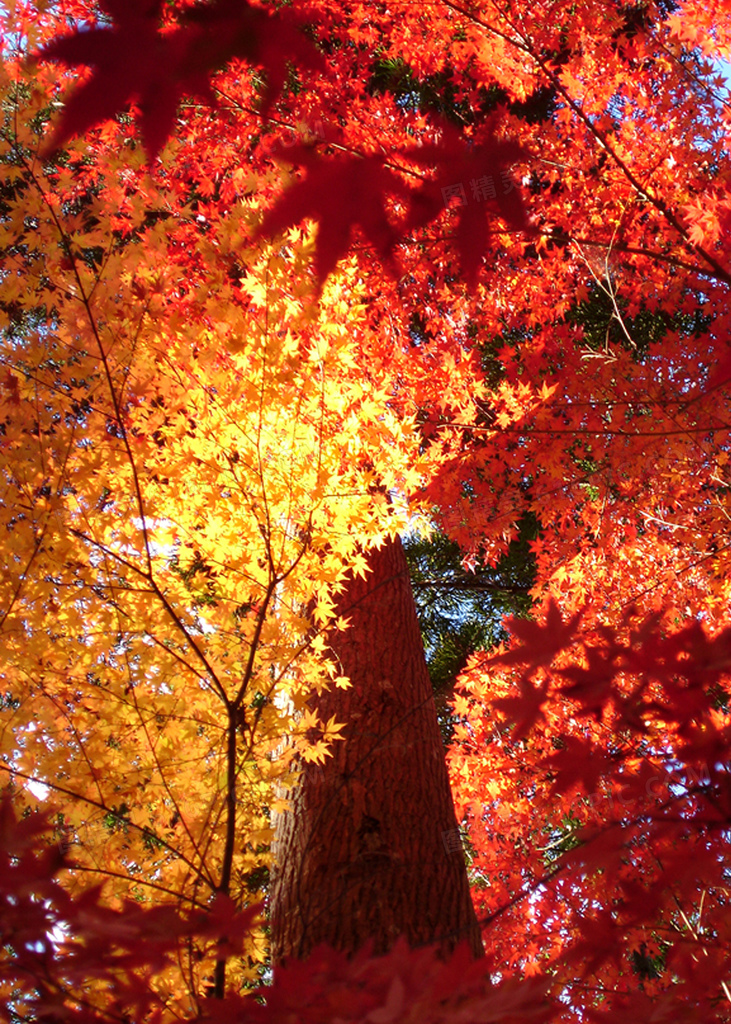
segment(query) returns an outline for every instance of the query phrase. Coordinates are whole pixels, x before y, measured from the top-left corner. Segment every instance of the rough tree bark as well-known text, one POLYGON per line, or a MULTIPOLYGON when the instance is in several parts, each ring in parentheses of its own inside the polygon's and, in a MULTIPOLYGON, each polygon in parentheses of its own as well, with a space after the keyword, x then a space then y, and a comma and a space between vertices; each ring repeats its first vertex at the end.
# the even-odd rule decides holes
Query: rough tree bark
POLYGON ((291 798, 291 808, 276 821, 275 866, 271 896, 271 922, 274 962, 293 956, 301 958, 322 941, 342 951, 353 952, 371 939, 376 953, 386 952, 402 934, 413 946, 437 942, 445 952, 466 939, 477 956, 483 952, 479 928, 470 895, 431 688, 403 548, 398 539, 369 554, 369 575, 351 580, 339 602, 338 613, 350 620, 350 628, 331 635, 330 646, 353 688, 328 692, 319 699, 320 715, 345 723, 345 741, 336 743, 323 768, 308 767, 291 798))

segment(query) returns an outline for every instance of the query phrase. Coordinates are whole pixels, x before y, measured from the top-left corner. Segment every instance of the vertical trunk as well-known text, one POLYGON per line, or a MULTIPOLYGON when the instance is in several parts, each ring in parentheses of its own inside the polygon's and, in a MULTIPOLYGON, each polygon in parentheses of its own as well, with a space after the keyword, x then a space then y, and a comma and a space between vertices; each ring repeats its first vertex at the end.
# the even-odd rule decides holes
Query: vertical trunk
POLYGON ((339 603, 339 613, 350 620, 350 629, 331 635, 330 646, 353 688, 328 692, 319 701, 320 714, 345 723, 345 741, 336 743, 324 767, 307 769, 292 799, 292 807, 276 822, 275 871, 272 892, 272 935, 275 963, 289 956, 301 958, 320 942, 350 953, 371 939, 377 952, 386 952, 403 933, 412 945, 439 943, 445 952, 467 939, 476 955, 483 953, 479 928, 472 905, 428 673, 402 544, 396 540, 369 554, 370 572, 365 579, 351 579, 339 603))

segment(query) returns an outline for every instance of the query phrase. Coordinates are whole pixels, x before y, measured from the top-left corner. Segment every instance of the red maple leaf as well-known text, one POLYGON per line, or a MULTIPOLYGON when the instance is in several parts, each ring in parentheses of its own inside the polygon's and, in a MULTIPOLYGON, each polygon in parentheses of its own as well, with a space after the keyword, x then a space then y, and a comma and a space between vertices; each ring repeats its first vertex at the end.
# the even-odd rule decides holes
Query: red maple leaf
POLYGON ((82 64, 95 68, 92 78, 79 88, 67 103, 63 117, 47 146, 47 152, 52 152, 73 136, 82 134, 95 125, 111 118, 133 101, 140 102, 142 139, 152 159, 170 132, 181 92, 179 73, 181 40, 179 31, 163 35, 158 28, 162 0, 103 0, 101 7, 115 19, 115 25, 82 30, 53 41, 37 54, 37 59, 58 60, 68 64, 82 64))
POLYGON ((433 220, 447 208, 457 210, 458 221, 456 238, 463 274, 469 286, 474 287, 487 247, 492 219, 497 215, 512 229, 531 234, 535 231, 513 173, 512 166, 529 155, 524 148, 509 140, 499 141, 491 130, 481 142, 475 143, 463 136, 452 126, 445 126, 441 144, 410 150, 405 156, 422 166, 434 168, 434 176, 412 193, 407 228, 421 227, 433 220))
POLYGON ((538 721, 543 719, 543 707, 546 703, 548 696, 548 680, 543 680, 539 686, 534 686, 530 679, 524 677, 520 682, 520 696, 500 698, 493 701, 492 706, 505 715, 506 720, 513 723, 513 729, 511 734, 512 740, 518 740, 529 734, 538 721))
POLYGON ((189 52, 187 68, 193 73, 202 74, 220 69, 230 60, 237 57, 265 69, 267 82, 263 108, 265 114, 283 87, 293 64, 298 68, 321 69, 324 65, 318 52, 301 31, 302 23, 293 12, 281 10, 274 14, 249 4, 246 0, 214 0, 214 2, 193 8, 186 14, 186 24, 201 30, 189 52))
POLYGON ((583 615, 583 610, 577 613, 564 623, 560 610, 556 602, 551 599, 544 623, 510 616, 506 623, 509 630, 520 641, 520 645, 490 659, 493 664, 527 664, 534 668, 550 665, 556 654, 573 642, 577 626, 583 615))
POLYGON ((387 214, 385 199, 386 194, 407 194, 407 188, 396 175, 385 167, 383 158, 378 156, 322 160, 308 147, 297 147, 287 153, 286 159, 295 165, 306 167, 306 177, 289 189, 263 219, 255 238, 270 237, 307 219, 316 220, 319 225, 315 266, 318 282, 322 283, 348 249, 355 226, 359 229, 386 264, 392 263, 393 248, 397 240, 397 234, 387 214))
POLYGON ((162 0, 101 0, 101 6, 114 20, 114 25, 78 30, 47 45, 35 57, 94 67, 94 74, 68 101, 65 113, 46 149, 51 152, 75 135, 80 135, 97 124, 111 118, 133 101, 139 105, 142 138, 151 161, 155 158, 172 130, 178 104, 183 95, 197 95, 214 104, 216 100, 208 76, 237 56, 264 69, 268 80, 265 108, 283 85, 292 59, 304 66, 315 66, 319 60, 316 51, 300 32, 295 17, 281 12, 273 15, 242 0, 221 0, 190 10, 177 28, 162 29, 160 23, 162 0))

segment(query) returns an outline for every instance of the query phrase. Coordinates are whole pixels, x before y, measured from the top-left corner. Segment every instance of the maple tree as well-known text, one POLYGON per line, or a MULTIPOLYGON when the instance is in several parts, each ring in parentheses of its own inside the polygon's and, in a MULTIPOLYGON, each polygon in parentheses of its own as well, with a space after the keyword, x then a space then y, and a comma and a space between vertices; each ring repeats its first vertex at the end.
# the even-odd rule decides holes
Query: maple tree
MULTIPOLYGON (((728 1019, 728 498, 729 95, 719 62, 731 49, 731 10, 726 2, 436 5, 181 3, 66 0, 4 5, 0 311, 2 315, 2 766, 20 813, 51 807, 66 859, 31 851, 44 816, 3 814, 3 842, 15 888, 1 893, 11 936, 3 981, 12 1015, 66 1013, 91 1021, 130 1012, 245 1019, 305 1007, 308 1020, 470 1019, 728 1019), (419 652, 413 623, 400 635, 372 611, 385 584, 409 605, 403 566, 380 578, 403 533, 435 524, 462 548, 465 567, 496 566, 530 522, 532 620, 511 619, 509 646, 493 656, 461 647, 448 760, 457 817, 441 770, 412 809, 434 816, 427 845, 414 833, 426 881, 451 868, 455 906, 425 905, 384 862, 406 857, 411 839, 383 824, 398 814, 380 751, 397 703, 366 656, 403 666, 419 652), (384 913, 365 907, 366 877, 327 894, 301 882, 327 872, 334 841, 311 841, 326 809, 347 866, 369 864, 384 913), (278 962, 265 1009, 239 992, 263 976, 266 936, 246 909, 270 892, 278 962), (454 939, 477 936, 462 867, 462 841, 487 957, 473 965, 454 939), (293 858, 269 887, 270 846, 277 824, 293 858), (353 738, 364 718, 376 747, 354 754, 353 738), (444 963, 395 940, 440 943, 444 963), (370 935, 382 957, 354 951, 370 935), (322 938, 355 958, 315 949, 322 938)), ((415 735, 435 765, 442 749, 420 652, 413 699, 428 710, 415 735)), ((429 777, 407 758, 399 785, 429 777)))

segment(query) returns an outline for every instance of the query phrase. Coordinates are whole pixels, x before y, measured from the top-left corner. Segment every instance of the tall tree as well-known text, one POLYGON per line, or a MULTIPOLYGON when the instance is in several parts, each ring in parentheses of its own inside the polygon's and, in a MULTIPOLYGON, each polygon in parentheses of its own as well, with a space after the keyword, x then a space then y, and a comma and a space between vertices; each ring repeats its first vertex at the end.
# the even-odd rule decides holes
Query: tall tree
POLYGON ((349 628, 332 633, 330 647, 339 669, 351 682, 350 689, 325 692, 316 702, 320 719, 344 722, 343 743, 337 744, 324 770, 306 772, 280 822, 275 848, 276 873, 272 897, 272 928, 274 957, 303 956, 321 942, 350 953, 371 940, 375 953, 384 953, 403 935, 415 946, 436 943, 446 952, 465 940, 477 956, 482 952, 480 933, 471 901, 432 692, 402 546, 398 538, 370 554, 367 574, 349 579, 337 603, 337 613, 348 620, 349 628))

